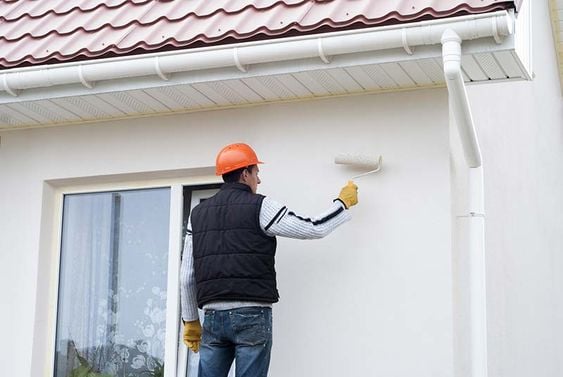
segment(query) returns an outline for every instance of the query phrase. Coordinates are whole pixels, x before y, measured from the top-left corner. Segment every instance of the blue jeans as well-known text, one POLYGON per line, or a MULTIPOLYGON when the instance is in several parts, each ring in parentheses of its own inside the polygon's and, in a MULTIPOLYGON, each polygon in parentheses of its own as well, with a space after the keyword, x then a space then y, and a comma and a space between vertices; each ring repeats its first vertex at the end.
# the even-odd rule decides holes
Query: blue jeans
POLYGON ((272 343, 272 309, 265 307, 246 307, 229 310, 206 310, 203 325, 203 335, 200 350, 199 377, 226 377, 234 359, 236 360, 236 377, 266 377, 268 373, 272 343))

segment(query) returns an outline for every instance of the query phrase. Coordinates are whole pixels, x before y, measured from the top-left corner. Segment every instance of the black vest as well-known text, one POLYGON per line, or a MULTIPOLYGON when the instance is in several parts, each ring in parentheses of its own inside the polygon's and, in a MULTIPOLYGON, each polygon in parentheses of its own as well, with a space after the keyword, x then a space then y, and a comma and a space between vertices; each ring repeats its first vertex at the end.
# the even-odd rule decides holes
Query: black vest
POLYGON ((263 196, 252 193, 249 186, 239 183, 228 183, 223 185, 217 194, 201 203, 194 208, 191 215, 193 242, 193 253, 198 305, 201 309, 206 303, 217 301, 249 301, 273 303, 278 301, 274 260, 276 248, 276 239, 265 234, 260 228, 259 217, 263 196))

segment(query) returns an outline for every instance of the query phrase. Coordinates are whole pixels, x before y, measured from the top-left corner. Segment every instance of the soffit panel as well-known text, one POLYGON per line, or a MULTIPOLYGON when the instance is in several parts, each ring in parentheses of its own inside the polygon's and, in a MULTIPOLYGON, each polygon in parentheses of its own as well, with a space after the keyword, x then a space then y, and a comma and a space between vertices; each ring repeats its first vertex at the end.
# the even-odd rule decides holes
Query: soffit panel
MULTIPOLYGON (((216 71, 207 73, 171 75, 169 82, 146 77, 146 82, 138 82, 136 88, 130 83, 116 91, 114 84, 105 89, 103 83, 92 90, 74 86, 67 96, 63 93, 54 98, 46 98, 47 89, 23 91, 24 99, 11 97, 6 93, 0 95, 0 129, 35 127, 47 125, 118 119, 132 117, 253 105, 282 101, 300 100, 333 96, 438 87, 444 86, 440 47, 425 47, 417 50, 413 57, 398 51, 391 58, 372 54, 359 54, 353 58, 339 57, 328 65, 316 59, 307 59, 274 69, 267 64, 262 67, 251 67, 247 73, 240 72, 236 75, 230 70, 224 74, 225 79, 216 71)), ((462 69, 467 82, 490 82, 524 78, 525 74, 510 50, 494 50, 477 42, 467 42, 462 60, 462 69)))

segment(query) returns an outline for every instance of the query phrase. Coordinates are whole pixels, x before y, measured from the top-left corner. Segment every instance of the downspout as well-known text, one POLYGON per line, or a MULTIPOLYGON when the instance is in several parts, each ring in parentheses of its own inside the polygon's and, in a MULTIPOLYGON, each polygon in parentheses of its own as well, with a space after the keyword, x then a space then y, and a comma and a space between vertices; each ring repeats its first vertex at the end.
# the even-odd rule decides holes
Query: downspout
MULTIPOLYGON (((455 122, 466 166, 458 165, 456 175, 461 186, 454 189, 452 197, 455 219, 452 245, 454 340, 454 376, 459 377, 487 377, 487 338, 486 285, 484 192, 482 158, 461 69, 461 37, 451 29, 444 32, 441 40, 442 44, 444 71, 449 97, 450 116, 455 122)), ((458 144, 450 142, 450 151, 454 150, 458 144)))

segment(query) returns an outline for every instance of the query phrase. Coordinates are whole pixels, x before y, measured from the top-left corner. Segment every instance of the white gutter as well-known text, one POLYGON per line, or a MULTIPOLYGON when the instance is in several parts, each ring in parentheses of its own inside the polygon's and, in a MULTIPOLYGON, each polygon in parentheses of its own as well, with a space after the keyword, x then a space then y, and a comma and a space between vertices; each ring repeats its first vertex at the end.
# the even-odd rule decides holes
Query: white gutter
MULTIPOLYGON (((454 368, 456 377, 484 377, 488 376, 487 358, 486 273, 485 248, 484 181, 481 154, 461 69, 461 37, 450 29, 445 31, 442 37, 444 72, 449 95, 450 111, 454 118, 468 169, 458 169, 457 175, 461 177, 461 186, 453 196, 453 207, 463 204, 461 211, 456 213, 455 226, 453 234, 453 261, 454 267, 453 286, 454 316, 458 320, 454 325, 454 368)), ((455 145, 451 145, 449 149, 454 150, 455 145)))
POLYGON ((319 57, 324 63, 329 63, 332 56, 362 52, 401 48, 411 55, 415 46, 440 44, 442 35, 446 30, 451 29, 464 40, 492 37, 498 42, 511 33, 512 17, 506 10, 491 13, 384 27, 373 29, 317 35, 273 41, 264 41, 190 50, 171 53, 163 53, 124 58, 106 59, 85 63, 81 62, 17 69, 0 75, 0 91, 5 91, 16 97, 20 90, 70 84, 81 84, 90 89, 99 81, 157 75, 164 80, 169 80, 169 74, 215 68, 235 67, 245 73, 249 65, 319 57))

